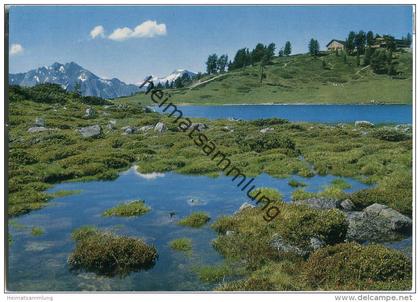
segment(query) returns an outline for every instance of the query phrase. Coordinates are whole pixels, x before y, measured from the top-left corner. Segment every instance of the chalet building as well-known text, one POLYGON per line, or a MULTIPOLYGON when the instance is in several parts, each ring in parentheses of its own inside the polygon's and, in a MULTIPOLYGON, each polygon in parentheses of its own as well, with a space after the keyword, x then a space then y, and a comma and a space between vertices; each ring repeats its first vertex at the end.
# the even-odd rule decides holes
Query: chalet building
POLYGON ((343 41, 334 39, 330 41, 326 46, 329 51, 344 50, 345 45, 345 41, 343 41))

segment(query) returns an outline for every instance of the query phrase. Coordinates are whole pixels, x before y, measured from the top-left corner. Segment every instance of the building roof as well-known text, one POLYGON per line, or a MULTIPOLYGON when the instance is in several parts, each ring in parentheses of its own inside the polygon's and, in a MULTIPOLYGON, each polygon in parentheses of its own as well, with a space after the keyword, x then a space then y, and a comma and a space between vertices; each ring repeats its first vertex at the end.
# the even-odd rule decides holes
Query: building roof
POLYGON ((334 41, 339 43, 343 45, 345 44, 345 41, 336 39, 332 39, 326 46, 327 48, 333 41, 334 43, 334 41))

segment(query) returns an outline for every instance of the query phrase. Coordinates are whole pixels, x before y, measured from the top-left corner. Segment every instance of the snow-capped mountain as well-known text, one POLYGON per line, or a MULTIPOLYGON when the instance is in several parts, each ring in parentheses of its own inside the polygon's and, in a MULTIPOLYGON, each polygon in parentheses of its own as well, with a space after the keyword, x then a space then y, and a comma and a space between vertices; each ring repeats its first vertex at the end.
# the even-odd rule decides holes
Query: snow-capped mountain
MULTIPOLYGON (((154 85, 160 84, 164 85, 168 82, 169 85, 177 79, 180 78, 186 74, 188 75, 190 79, 196 76, 198 74, 197 73, 184 69, 177 69, 165 77, 160 77, 152 76, 152 78, 151 80, 153 81, 154 85)), ((140 82, 139 85, 141 84, 140 82)))
POLYGON ((73 62, 64 64, 61 64, 56 62, 50 66, 46 66, 31 70, 25 73, 9 74, 9 84, 13 85, 30 86, 45 83, 52 83, 59 84, 68 91, 74 91, 77 84, 80 84, 80 90, 83 96, 96 96, 104 98, 113 98, 131 95, 139 91, 138 87, 135 85, 127 84, 116 78, 110 79, 103 79, 73 62))

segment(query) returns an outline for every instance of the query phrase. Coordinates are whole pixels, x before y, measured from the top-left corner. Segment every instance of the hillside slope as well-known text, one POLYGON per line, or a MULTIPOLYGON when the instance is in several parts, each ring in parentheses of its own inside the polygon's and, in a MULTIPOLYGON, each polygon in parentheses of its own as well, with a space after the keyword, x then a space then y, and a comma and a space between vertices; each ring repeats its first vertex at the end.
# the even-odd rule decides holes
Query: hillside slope
MULTIPOLYGON (((395 57, 399 62, 397 69, 398 75, 393 77, 383 74, 375 74, 369 66, 357 66, 355 57, 347 56, 346 63, 343 55, 329 54, 315 58, 308 55, 298 55, 287 57, 277 57, 264 69, 265 77, 260 84, 260 65, 251 66, 229 72, 221 76, 214 75, 201 78, 199 83, 195 82, 189 87, 178 89, 171 89, 172 101, 179 104, 195 104, 210 105, 214 104, 271 103, 332 103, 336 104, 345 103, 412 103, 412 53, 395 53, 395 57)), ((141 94, 121 99, 121 101, 150 103, 150 98, 141 94)))

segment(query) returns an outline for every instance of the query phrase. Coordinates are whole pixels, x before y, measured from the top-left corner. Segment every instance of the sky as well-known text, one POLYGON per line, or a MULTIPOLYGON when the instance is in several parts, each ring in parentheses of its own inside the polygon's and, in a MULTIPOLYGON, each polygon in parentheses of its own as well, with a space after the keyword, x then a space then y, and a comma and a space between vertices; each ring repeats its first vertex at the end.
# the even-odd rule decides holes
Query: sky
POLYGON ((181 68, 196 72, 205 71, 205 62, 209 54, 227 54, 231 60, 238 49, 245 47, 253 49, 258 42, 266 44, 273 42, 277 45, 276 53, 289 40, 292 45, 292 54, 307 52, 309 39, 314 38, 318 40, 322 50, 331 39, 345 39, 349 31, 370 30, 379 34, 390 34, 398 38, 412 32, 412 7, 407 5, 369 6, 354 5, 352 6, 11 6, 9 12, 9 57, 10 73, 24 72, 42 66, 48 66, 55 62, 64 63, 73 61, 101 77, 108 78, 115 77, 128 83, 138 83, 148 75, 164 77, 174 70, 181 68))

